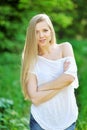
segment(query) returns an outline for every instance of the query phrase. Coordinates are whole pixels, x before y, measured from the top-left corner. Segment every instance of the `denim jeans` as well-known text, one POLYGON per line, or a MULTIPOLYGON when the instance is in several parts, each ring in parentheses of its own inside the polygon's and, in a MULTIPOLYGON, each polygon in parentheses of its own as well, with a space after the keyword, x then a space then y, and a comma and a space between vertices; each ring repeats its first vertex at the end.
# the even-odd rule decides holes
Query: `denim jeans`
MULTIPOLYGON (((32 115, 31 113, 30 120, 30 125, 29 123, 30 127, 30 130, 45 130, 42 128, 41 127, 35 120, 32 115)), ((75 130, 75 127, 76 123, 74 122, 73 124, 66 129, 64 130, 75 130)))

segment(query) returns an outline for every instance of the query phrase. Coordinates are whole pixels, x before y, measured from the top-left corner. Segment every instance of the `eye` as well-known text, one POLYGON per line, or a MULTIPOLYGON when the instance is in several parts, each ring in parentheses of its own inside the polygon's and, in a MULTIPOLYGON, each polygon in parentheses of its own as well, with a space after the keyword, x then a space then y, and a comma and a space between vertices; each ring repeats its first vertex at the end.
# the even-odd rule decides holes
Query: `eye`
POLYGON ((44 32, 47 32, 48 30, 49 29, 44 29, 44 32))

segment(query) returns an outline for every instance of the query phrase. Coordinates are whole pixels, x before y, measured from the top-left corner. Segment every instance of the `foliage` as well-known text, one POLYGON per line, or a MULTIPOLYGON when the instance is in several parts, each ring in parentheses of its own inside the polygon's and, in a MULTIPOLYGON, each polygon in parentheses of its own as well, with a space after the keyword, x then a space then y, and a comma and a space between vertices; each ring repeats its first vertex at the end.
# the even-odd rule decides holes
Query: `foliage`
POLYGON ((0 111, 2 114, 5 110, 5 109, 9 108, 13 106, 13 101, 7 99, 1 98, 0 101, 0 111))
POLYGON ((21 55, 25 40, 26 31, 27 25, 28 27, 28 22, 32 16, 33 16, 39 13, 45 13, 49 15, 53 23, 55 29, 58 42, 69 41, 72 45, 74 49, 76 59, 78 67, 78 75, 80 83, 79 87, 76 91, 77 102, 79 107, 79 118, 78 118, 76 130, 87 130, 87 115, 86 117, 87 109, 87 105, 86 101, 87 97, 86 91, 87 92, 86 82, 87 72, 86 74, 87 54, 87 40, 85 40, 87 32, 87 9, 86 4, 87 6, 87 1, 85 0, 57 0, 47 0, 36 0, 38 1, 32 0, 4 0, 0 2, 0 31, 1 29, 0 36, 0 97, 3 99, 0 99, 0 129, 7 130, 27 130, 28 122, 28 114, 30 110, 30 107, 31 103, 29 102, 25 102, 21 90, 20 81, 19 76, 20 78, 20 71, 21 55), (76 40, 72 40, 73 37, 76 40))
POLYGON ((0 100, 0 129, 6 130, 10 130, 8 129, 13 130, 22 130, 20 129, 25 130, 27 130, 28 126, 28 121, 26 116, 26 118, 24 117, 20 118, 20 117, 18 113, 19 112, 16 112, 13 108, 12 110, 13 102, 13 101, 8 99, 2 98, 0 100))
POLYGON ((2 1, 0 5, 0 31, 1 29, 0 36, 0 50, 1 52, 5 51, 12 52, 19 52, 22 50, 24 43, 26 31, 27 25, 28 27, 28 22, 32 16, 33 16, 39 13, 45 13, 49 15, 53 23, 56 33, 57 38, 61 39, 67 37, 81 39, 85 37, 86 37, 87 31, 87 14, 86 1, 84 0, 77 1, 67 0, 68 1, 62 0, 56 0, 52 1, 42 0, 33 1, 29 0, 8 0, 6 1, 2 1))

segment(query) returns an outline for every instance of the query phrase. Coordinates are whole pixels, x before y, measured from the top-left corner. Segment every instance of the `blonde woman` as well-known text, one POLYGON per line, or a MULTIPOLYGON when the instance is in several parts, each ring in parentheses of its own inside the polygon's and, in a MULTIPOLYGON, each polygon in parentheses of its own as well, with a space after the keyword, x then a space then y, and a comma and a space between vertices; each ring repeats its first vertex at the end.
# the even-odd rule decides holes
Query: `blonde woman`
POLYGON ((32 103, 31 107, 30 122, 30 130, 73 130, 75 129, 75 125, 78 115, 78 109, 74 93, 74 89, 78 87, 77 71, 77 67, 76 65, 72 47, 70 43, 67 42, 59 44, 56 44, 56 39, 54 29, 51 21, 49 17, 45 14, 38 14, 31 19, 29 23, 29 26, 27 30, 25 45, 24 47, 22 59, 22 72, 21 77, 22 87, 25 98, 25 99, 29 99, 32 103))

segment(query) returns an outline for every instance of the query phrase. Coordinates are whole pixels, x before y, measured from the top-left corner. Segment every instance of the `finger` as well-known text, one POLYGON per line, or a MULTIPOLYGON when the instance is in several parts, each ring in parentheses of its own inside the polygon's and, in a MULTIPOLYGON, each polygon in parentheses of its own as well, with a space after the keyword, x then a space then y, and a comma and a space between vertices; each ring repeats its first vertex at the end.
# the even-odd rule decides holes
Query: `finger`
POLYGON ((68 62, 67 60, 65 63, 64 61, 64 66, 66 66, 70 64, 69 60, 68 62))

